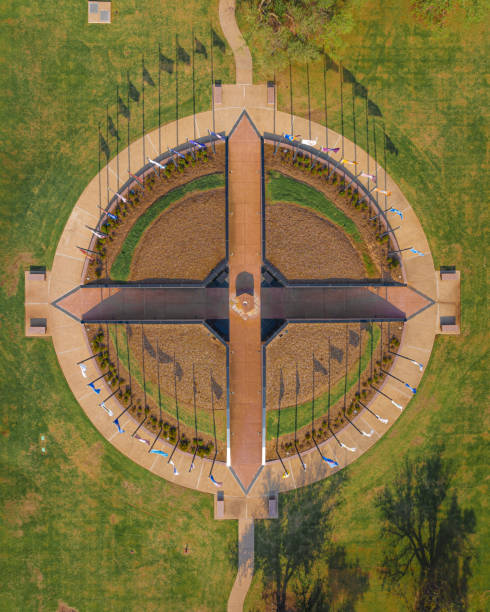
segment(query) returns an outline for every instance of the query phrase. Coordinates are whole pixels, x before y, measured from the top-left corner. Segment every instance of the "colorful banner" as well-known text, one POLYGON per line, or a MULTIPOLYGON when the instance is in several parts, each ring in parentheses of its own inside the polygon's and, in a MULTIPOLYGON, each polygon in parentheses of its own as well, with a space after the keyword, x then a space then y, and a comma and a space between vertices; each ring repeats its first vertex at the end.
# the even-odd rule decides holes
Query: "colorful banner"
POLYGON ((93 389, 96 394, 100 394, 101 389, 96 388, 93 382, 89 383, 88 382, 88 386, 93 389))
POLYGON ((388 424, 388 419, 383 418, 376 414, 375 413, 375 417, 381 422, 385 424, 388 424))
POLYGON ((289 478, 290 474, 287 470, 283 473, 282 478, 282 479, 286 479, 289 478))
POLYGON ((95 260, 94 259, 94 257, 86 250, 81 247, 76 247, 91 261, 95 260))
POLYGON ((400 210, 393 207, 390 207, 387 212, 392 212, 400 216, 401 220, 403 220, 403 214, 400 210))
POLYGON ((321 454, 322 459, 332 468, 339 467, 339 466, 338 462, 337 462, 322 455, 321 454))
POLYGON ((106 411, 108 415, 112 417, 113 416, 113 412, 107 407, 106 406, 104 402, 102 402, 98 405, 101 407, 106 411))
POLYGON ((404 383, 405 386, 410 389, 413 394, 416 394, 416 388, 415 388, 411 386, 407 383, 404 383))
POLYGON ((155 161, 148 157, 148 161, 152 164, 163 170, 167 167, 155 161))
POLYGON ((425 254, 412 247, 412 248, 408 249, 411 250, 409 251, 415 254, 420 256, 424 256, 425 254))
POLYGON ((94 229, 87 226, 88 229, 96 236, 101 239, 104 239, 108 237, 108 235, 99 231, 94 229))
POLYGON ((341 447, 346 449, 347 450, 351 452, 356 452, 357 449, 356 448, 352 448, 347 446, 341 442, 340 445, 341 447))
POLYGON ((117 215, 115 215, 107 211, 105 211, 104 214, 110 218, 116 221, 118 220, 118 219, 117 215))
POLYGON ((321 151, 326 153, 329 152, 337 153, 341 150, 340 149, 339 147, 321 147, 321 151))
POLYGON ((118 199, 127 204, 128 202, 126 198, 125 198, 120 194, 116 192, 113 192, 118 199))
POLYGON ((363 177, 367 178, 376 183, 376 176, 372 174, 369 174, 365 172, 361 172, 360 175, 362 177, 363 177))
POLYGON ((302 138, 301 143, 308 146, 315 147, 317 143, 317 140, 313 140, 303 139, 302 138))
POLYGON ((174 460, 170 460, 169 462, 173 467, 173 472, 175 476, 179 475, 179 473, 173 461, 174 460))
POLYGON ((392 404, 400 410, 402 411, 403 409, 403 407, 399 404, 393 400, 391 400, 392 404))
POLYGON ((194 145, 202 149, 206 149, 206 146, 203 144, 193 140, 189 139, 188 138, 188 142, 189 142, 194 145))
POLYGON ((149 440, 145 439, 141 437, 137 434, 135 434, 134 437, 136 440, 140 442, 145 444, 150 445, 150 444, 149 440))
POLYGON ((422 372, 424 367, 423 364, 420 363, 415 361, 416 360, 410 360, 413 364, 418 366, 419 367, 419 371, 422 372))
POLYGON ((82 376, 85 378, 87 378, 87 367, 83 364, 79 364, 79 366, 81 370, 82 376))
POLYGON ((144 182, 138 177, 130 172, 129 171, 129 176, 137 181, 138 183, 144 187, 144 182))
POLYGON ((392 192, 390 191, 384 190, 377 187, 372 190, 386 196, 390 196, 392 192))
POLYGON ((217 481, 211 473, 209 476, 209 477, 211 481, 212 481, 214 485, 218 487, 222 487, 223 486, 223 482, 217 481))
POLYGON ((212 136, 220 140, 224 141, 225 139, 224 137, 219 134, 212 131, 208 129, 208 133, 212 136))
POLYGON ((167 457, 168 455, 169 454, 161 450, 157 449, 151 449, 149 452, 153 454, 155 454, 167 457))
POLYGON ((118 433, 122 434, 126 431, 122 429, 119 423, 119 420, 116 418, 113 422, 116 426, 118 430, 118 433))
POLYGON ((372 435, 374 432, 374 431, 372 428, 371 431, 368 433, 362 430, 361 429, 361 434, 364 436, 368 437, 372 437, 372 435))
POLYGON ((185 155, 184 155, 177 151, 173 149, 169 148, 169 151, 174 154, 180 157, 185 160, 185 155))
POLYGON ((358 161, 354 161, 348 160, 344 158, 345 159, 341 159, 340 163, 343 164, 358 165, 359 163, 358 161))

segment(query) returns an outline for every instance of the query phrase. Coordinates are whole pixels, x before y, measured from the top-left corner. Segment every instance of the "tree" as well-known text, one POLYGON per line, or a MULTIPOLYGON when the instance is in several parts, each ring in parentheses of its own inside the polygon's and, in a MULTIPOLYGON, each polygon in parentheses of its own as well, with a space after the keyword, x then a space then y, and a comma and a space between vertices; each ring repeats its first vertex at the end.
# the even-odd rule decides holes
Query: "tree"
POLYGON ((475 516, 473 511, 460 509, 456 494, 449 494, 450 474, 438 451, 417 463, 412 463, 407 460, 395 478, 393 486, 386 486, 378 497, 376 502, 383 524, 381 535, 385 548, 382 574, 385 586, 399 588, 400 580, 406 576, 411 577, 414 592, 408 604, 415 610, 426 611, 447 610, 466 610, 467 582, 470 575, 471 550, 469 538, 475 527, 475 516))
POLYGON ((258 45, 261 50, 260 58, 255 58, 271 68, 284 68, 290 60, 302 63, 318 59, 324 49, 332 50, 336 48, 340 34, 347 33, 352 29, 354 4, 336 0, 244 0, 240 6, 246 28, 244 33, 250 45, 254 47, 258 45))
POLYGON ((339 499, 338 490, 346 475, 339 473, 324 484, 297 490, 281 496, 280 515, 278 520, 257 521, 255 535, 255 568, 262 571, 266 597, 272 600, 277 611, 293 610, 313 612, 333 609, 340 601, 344 610, 353 609, 353 604, 368 587, 367 575, 359 568, 358 563, 349 561, 343 547, 333 542, 331 538, 333 528, 331 520, 332 512, 339 499))

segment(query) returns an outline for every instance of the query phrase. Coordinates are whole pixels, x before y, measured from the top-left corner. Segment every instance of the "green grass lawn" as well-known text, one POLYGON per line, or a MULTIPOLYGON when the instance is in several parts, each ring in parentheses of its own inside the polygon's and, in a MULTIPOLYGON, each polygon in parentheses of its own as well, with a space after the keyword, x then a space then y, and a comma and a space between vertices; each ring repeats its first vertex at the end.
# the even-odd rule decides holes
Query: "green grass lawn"
MULTIPOLYGON (((488 44, 484 23, 466 23, 458 9, 450 13, 446 27, 430 29, 414 19, 408 0, 381 3, 371 0, 361 4, 352 33, 338 44, 335 59, 341 61, 367 89, 384 116, 376 119, 377 156, 384 159, 382 132, 383 123, 399 154, 387 152, 387 168, 411 202, 426 232, 436 265, 455 265, 461 272, 462 335, 455 337, 438 337, 421 385, 406 411, 383 439, 346 470, 348 478, 339 491, 343 500, 335 515, 335 541, 344 544, 349 557, 369 572, 369 589, 355 609, 362 611, 405 610, 402 600, 382 589, 378 570, 382 557, 374 498, 383 485, 392 482, 395 464, 406 458, 424 454, 436 444, 446 445, 443 455, 453 470, 453 492, 457 493, 462 506, 474 509, 477 519, 469 594, 469 610, 488 610, 489 525, 488 516, 488 444, 487 377, 485 373, 489 359, 486 257, 488 252, 485 232, 489 222, 488 206, 483 205, 486 181, 485 172, 485 139, 488 132, 488 90, 485 84, 488 44)), ((310 65, 312 118, 322 122, 323 78, 321 65, 310 65)), ((339 131, 339 74, 328 70, 329 125, 339 131)), ((303 66, 293 66, 295 112, 307 116, 306 80, 303 66)), ((289 110, 289 72, 277 73, 280 109, 289 110)), ((364 100, 356 98, 356 137, 361 146, 365 147, 364 100)), ((247 599, 246 610, 263 609, 261 582, 257 576, 247 599)), ((343 86, 346 103, 345 134, 352 139, 351 84, 343 86)), ((373 154, 373 117, 370 117, 370 149, 373 154)), ((326 493, 326 484, 320 484, 314 494, 326 493)), ((268 73, 255 78, 273 78, 268 73)), ((256 46, 251 53, 261 54, 256 46)))
POLYGON ((154 202, 137 220, 131 228, 122 247, 113 264, 110 271, 111 278, 115 280, 127 281, 129 277, 132 260, 134 252, 145 232, 157 217, 169 206, 189 194, 224 187, 224 175, 220 173, 207 175, 198 178, 172 190, 154 202))
MULTIPOLYGON (((116 123, 116 85, 125 97, 128 69, 133 83, 141 93, 141 58, 156 83, 159 41, 164 55, 172 56, 174 36, 190 54, 193 25, 196 36, 206 42, 210 19, 217 30, 217 1, 190 0, 184 3, 119 1, 112 26, 87 26, 87 3, 5 0, 0 9, 0 55, 2 59, 0 98, 2 153, 0 224, 2 229, 0 286, 1 468, 1 610, 55 610, 60 600, 82 611, 120 610, 224 610, 237 565, 228 553, 236 540, 236 523, 212 520, 212 499, 168 484, 128 461, 99 436, 69 392, 50 341, 24 338, 23 281, 21 271, 28 262, 50 266, 58 240, 74 204, 98 168, 99 126, 106 130, 106 107, 116 123), (40 435, 46 435, 47 456, 40 454, 40 435), (182 555, 186 543, 191 553, 182 555)), ((387 153, 387 167, 408 198, 426 230, 436 264, 455 265, 462 271, 462 335, 438 339, 417 395, 386 437, 345 471, 349 479, 342 485, 342 504, 335 514, 335 537, 369 574, 369 588, 357 610, 403 610, 401 600, 383 590, 377 569, 380 565, 379 526, 373 502, 376 492, 393 478, 393 465, 402 458, 423 454, 436 443, 446 444, 444 455, 453 468, 454 488, 463 506, 474 509, 477 519, 469 594, 471 611, 488 608, 488 418, 485 411, 488 385, 484 370, 488 360, 486 247, 485 158, 488 98, 485 75, 488 52, 487 33, 483 23, 467 24, 457 11, 451 14, 446 27, 430 29, 413 19, 409 0, 361 3, 352 34, 339 41, 336 55, 366 88, 384 116, 377 119, 377 152, 381 156, 383 123, 399 154, 387 153)), ((328 71, 329 121, 336 130, 340 127, 338 73, 328 71)), ((162 124, 175 116, 174 79, 162 71, 162 124)), ((323 119, 321 66, 311 66, 312 119, 323 119)), ((209 60, 199 54, 201 81, 197 88, 197 111, 209 107, 209 60)), ((179 66, 181 117, 192 111, 190 66, 179 66)), ((294 66, 295 113, 307 114, 304 66, 294 66)), ((215 48, 215 77, 230 83, 234 68, 230 49, 223 53, 215 48)), ((155 128, 158 117, 156 87, 145 85, 145 129, 155 128)), ((141 133, 141 102, 131 101, 130 141, 141 133)), ((263 609, 261 583, 256 577, 245 608, 263 609)), ((280 109, 289 108, 288 73, 278 73, 280 109)), ((363 99, 355 98, 358 143, 364 147, 363 99)), ((346 85, 345 135, 353 136, 350 85, 346 85)), ((120 149, 127 145, 127 121, 119 115, 120 149)), ((116 138, 105 132, 112 157, 116 151, 116 138)), ((326 483, 319 483, 311 494, 327 495, 326 483)), ((370 146, 373 150, 371 117, 370 146)))
MULTIPOLYGON (((154 129, 158 120, 158 42, 164 55, 172 58, 176 33, 181 46, 191 55, 192 31, 206 46, 208 58, 197 53, 197 112, 210 107, 209 22, 219 33, 217 0, 191 0, 184 5, 160 0, 144 4, 129 0, 113 3, 113 25, 105 26, 87 25, 87 3, 59 2, 38 3, 31 0, 5 0, 0 9, 0 54, 2 61, 0 96, 2 155, 0 222, 2 237, 0 244, 0 387, 0 458, 1 610, 56 610, 61 600, 83 612, 146 610, 223 610, 236 573, 236 563, 228 553, 236 541, 236 522, 214 522, 212 497, 191 492, 155 477, 125 458, 100 436, 74 399, 61 372, 50 341, 24 338, 23 272, 26 263, 45 264, 49 268, 64 225, 76 201, 98 169, 99 121, 112 158, 116 152, 116 138, 106 132, 106 106, 115 126, 119 120, 119 149, 127 147, 127 120, 116 112, 116 86, 126 102, 127 72, 141 96, 142 55, 155 86, 145 84, 145 130, 154 129), (46 435, 46 457, 41 454, 40 435, 46 435), (187 543, 190 554, 182 554, 187 543)), ((175 75, 161 71, 161 123, 175 119, 175 75)), ((180 117, 192 112, 191 67, 179 64, 180 117)), ((224 54, 215 46, 215 76, 227 82, 235 71, 230 48, 224 54)), ((142 98, 138 103, 131 100, 130 141, 140 137, 142 126, 142 98)))

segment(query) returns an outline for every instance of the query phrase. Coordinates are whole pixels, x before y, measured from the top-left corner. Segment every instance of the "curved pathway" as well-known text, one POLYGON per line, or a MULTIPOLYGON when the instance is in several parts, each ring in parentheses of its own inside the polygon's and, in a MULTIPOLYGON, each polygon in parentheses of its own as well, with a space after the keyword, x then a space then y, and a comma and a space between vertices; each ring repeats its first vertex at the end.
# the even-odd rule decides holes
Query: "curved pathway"
POLYGON ((219 5, 219 14, 220 24, 227 41, 234 53, 236 69, 236 84, 245 85, 251 85, 253 81, 252 59, 250 51, 238 27, 235 14, 236 0, 220 0, 219 5))
MULTIPOLYGON (((87 362, 87 379, 83 378, 77 363, 91 354, 84 328, 57 309, 49 306, 48 326, 61 367, 74 395, 90 419, 108 441, 134 461, 158 475, 177 483, 203 492, 214 493, 217 489, 208 478, 209 462, 199 458, 196 469, 188 473, 189 455, 176 451, 175 460, 179 475, 175 475, 171 466, 163 458, 148 454, 148 448, 126 434, 120 435, 109 416, 99 405, 100 400, 86 384, 101 374, 94 360, 87 362)), ((82 193, 70 216, 60 239, 49 278, 48 303, 52 302, 81 284, 85 260, 76 246, 87 246, 93 234, 85 226, 95 226, 98 219, 99 191, 99 176, 95 176, 82 193)), ((404 219, 396 234, 401 248, 414 247, 424 253, 426 257, 419 257, 407 251, 401 253, 407 284, 438 302, 436 276, 427 240, 417 217, 393 179, 387 173, 386 184, 391 193, 389 204, 403 211, 404 219)), ((364 410, 357 418, 360 424, 376 431, 371 438, 364 437, 350 424, 336 436, 344 445, 357 450, 351 453, 331 438, 322 447, 323 452, 337 461, 340 469, 354 460, 374 444, 391 427, 401 411, 382 395, 377 395, 370 404, 370 409, 390 421, 385 425, 364 410)), ((296 456, 284 460, 292 477, 282 480, 282 467, 276 462, 268 462, 246 497, 246 502, 254 508, 254 499, 265 497, 271 491, 281 491, 305 485, 328 476, 332 472, 316 452, 305 453, 308 470, 303 472, 296 456)), ((399 351, 427 364, 437 330, 438 304, 406 322, 399 351)), ((244 494, 225 463, 216 463, 214 478, 222 482, 228 499, 245 498, 244 494)), ((396 358, 391 372, 417 387, 423 374, 407 360, 396 358)), ((387 379, 382 390, 404 408, 411 400, 411 393, 395 380, 387 379)), ((216 112, 216 130, 230 132, 240 113, 240 109, 224 107, 216 112)), ((259 106, 248 110, 259 132, 272 131, 272 113, 259 106)), ((107 192, 107 175, 110 189, 115 191, 123 181, 117 181, 115 158, 109 164, 109 172, 104 168, 100 174, 102 194, 107 192)), ((143 144, 141 139, 131 145, 131 172, 136 172, 142 165, 143 144)), ((179 133, 182 140, 193 137, 193 117, 179 119, 179 133)), ((198 135, 205 134, 212 123, 211 111, 196 115, 198 135)), ((162 127, 162 138, 166 146, 175 147, 175 123, 162 127)), ((291 118, 288 113, 276 112, 278 132, 290 130, 291 118)), ((318 145, 325 145, 325 127, 312 122, 312 135, 318 137, 318 145)), ((308 134, 308 120, 294 116, 295 133, 308 134)), ((119 158, 120 177, 128 177, 127 151, 121 151, 119 158)), ((357 158, 360 162, 359 169, 367 169, 367 154, 357 147, 357 158)), ((354 144, 344 138, 345 157, 353 156, 354 144)), ((147 151, 150 143, 158 142, 158 130, 145 136, 147 151)), ((116 416, 121 408, 113 397, 107 404, 116 416)), ((134 421, 127 412, 120 420, 123 429, 134 421)), ((329 130, 329 144, 340 141, 340 136, 329 130)), ((384 183, 384 170, 378 165, 378 173, 384 183)), ((371 173, 376 166, 372 157, 369 163, 371 173)), ((158 441, 158 447, 165 451, 165 443, 158 441)))

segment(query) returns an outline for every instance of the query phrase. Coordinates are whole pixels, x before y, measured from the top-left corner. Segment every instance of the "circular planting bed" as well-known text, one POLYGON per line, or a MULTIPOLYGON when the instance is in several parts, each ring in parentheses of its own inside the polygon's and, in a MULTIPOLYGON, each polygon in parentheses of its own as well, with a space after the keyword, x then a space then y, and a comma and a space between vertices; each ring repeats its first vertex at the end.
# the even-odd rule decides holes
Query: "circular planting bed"
MULTIPOLYGON (((120 325, 86 325, 88 337, 101 369, 123 408, 133 416, 140 435, 161 436, 186 451, 226 459, 226 347, 203 325, 120 325)), ((102 229, 108 236, 94 241, 92 248, 97 254, 88 266, 86 280, 104 279, 116 281, 156 282, 167 279, 202 281, 225 257, 225 146, 217 146, 215 155, 200 152, 195 160, 190 154, 175 167, 169 162, 166 172, 152 172, 144 178, 145 187, 134 185, 112 211, 118 219, 108 218, 102 229)), ((267 459, 276 459, 276 445, 283 456, 295 452, 294 440, 301 451, 313 447, 312 432, 319 443, 344 427, 369 402, 389 366, 401 336, 402 324, 331 323, 327 324, 288 324, 267 345, 266 397, 267 459), (314 397, 314 419, 312 423, 312 401, 314 397)), ((266 145, 265 259, 290 280, 312 280, 351 281, 402 280, 398 259, 388 255, 393 246, 378 219, 354 190, 345 184, 341 173, 327 175, 327 169, 285 149, 274 154, 271 146, 266 145)))

